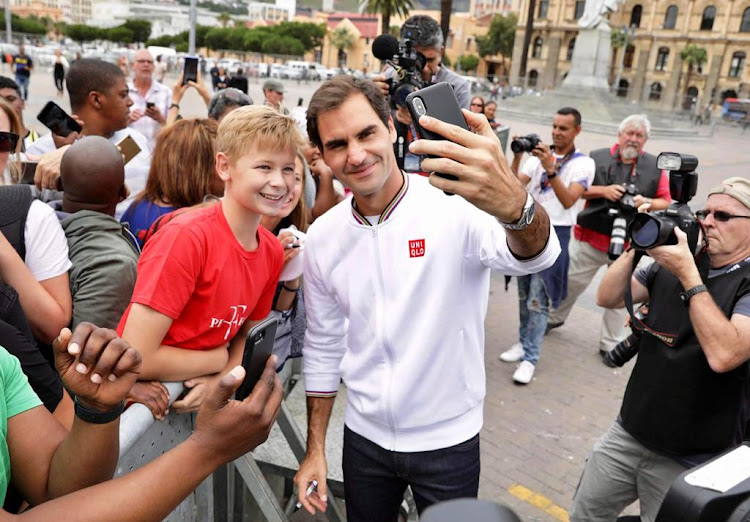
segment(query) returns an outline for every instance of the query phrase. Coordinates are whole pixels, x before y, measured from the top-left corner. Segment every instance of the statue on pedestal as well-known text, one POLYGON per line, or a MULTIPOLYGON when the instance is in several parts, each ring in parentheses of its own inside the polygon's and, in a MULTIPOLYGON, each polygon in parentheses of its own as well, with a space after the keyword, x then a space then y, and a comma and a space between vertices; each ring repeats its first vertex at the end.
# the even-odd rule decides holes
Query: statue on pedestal
POLYGON ((595 29, 603 25, 608 26, 608 18, 611 12, 617 11, 620 0, 586 0, 584 11, 578 22, 579 27, 586 29, 595 29))

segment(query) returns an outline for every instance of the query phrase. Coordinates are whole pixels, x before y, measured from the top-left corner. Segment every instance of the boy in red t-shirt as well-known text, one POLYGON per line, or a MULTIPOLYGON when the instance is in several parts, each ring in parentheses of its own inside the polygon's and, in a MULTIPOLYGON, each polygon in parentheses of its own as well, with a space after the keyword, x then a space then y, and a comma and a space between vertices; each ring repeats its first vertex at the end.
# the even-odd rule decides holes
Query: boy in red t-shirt
POLYGON ((197 410, 212 383, 241 362, 247 331, 269 314, 283 260, 283 251, 279 241, 259 224, 263 215, 275 216, 280 210, 286 195, 293 190, 295 179, 295 152, 303 144, 293 120, 268 107, 248 106, 232 111, 218 127, 216 169, 225 186, 225 194, 220 204, 183 214, 173 219, 148 241, 141 255, 136 283, 131 302, 119 324, 118 333, 141 352, 143 359, 139 380, 182 381, 191 389, 183 399, 174 403, 173 410, 180 412, 197 410))

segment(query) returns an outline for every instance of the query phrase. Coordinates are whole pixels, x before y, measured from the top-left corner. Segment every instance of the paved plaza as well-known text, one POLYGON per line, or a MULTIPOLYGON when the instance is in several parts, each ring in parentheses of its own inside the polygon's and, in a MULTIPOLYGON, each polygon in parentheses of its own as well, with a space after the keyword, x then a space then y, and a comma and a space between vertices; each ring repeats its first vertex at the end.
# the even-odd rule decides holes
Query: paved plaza
MULTIPOLYGON (((484 428, 482 432, 482 465, 480 496, 508 505, 527 521, 565 520, 586 456, 597 439, 616 418, 625 386, 632 367, 632 361, 622 369, 612 369, 603 365, 598 354, 598 335, 600 312, 594 303, 593 297, 601 272, 586 293, 582 296, 566 324, 550 333, 545 339, 534 380, 527 386, 517 386, 510 380, 516 365, 499 362, 498 355, 518 340, 518 314, 516 289, 513 282, 506 292, 502 275, 493 275, 486 325, 486 356, 487 391, 484 428)), ((750 133, 743 135, 739 128, 717 125, 712 138, 688 140, 650 140, 645 149, 655 154, 662 151, 685 152, 699 156, 699 190, 692 208, 701 208, 709 189, 721 179, 731 176, 747 176, 750 168, 750 133)), ((56 99, 51 71, 35 71, 31 81, 31 89, 26 116, 27 125, 41 129, 34 116, 49 99, 56 99)), ((285 105, 291 109, 300 97, 307 103, 318 83, 303 84, 287 81, 286 86, 285 105)), ((585 152, 614 144, 614 137, 585 132, 586 121, 576 144, 585 152)), ((535 131, 548 142, 551 127, 533 123, 505 120, 499 111, 498 120, 511 126, 511 133, 521 135, 535 131)), ((205 115, 205 106, 192 91, 183 101, 182 116, 205 115)), ((257 104, 262 101, 261 83, 251 81, 250 94, 257 104)), ((59 103, 69 111, 67 99, 59 103)), ((628 513, 638 512, 634 505, 628 513)))

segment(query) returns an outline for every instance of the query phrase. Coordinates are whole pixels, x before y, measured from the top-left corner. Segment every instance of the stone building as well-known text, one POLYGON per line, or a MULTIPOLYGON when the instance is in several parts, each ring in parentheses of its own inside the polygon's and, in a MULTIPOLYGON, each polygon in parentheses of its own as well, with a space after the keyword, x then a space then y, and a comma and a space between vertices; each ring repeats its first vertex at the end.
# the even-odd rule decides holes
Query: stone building
MULTIPOLYGON (((613 87, 617 95, 625 99, 668 110, 678 107, 703 106, 711 102, 720 102, 727 97, 750 97, 750 70, 747 66, 747 56, 750 52, 750 0, 625 0, 610 18, 613 33, 629 27, 630 39, 627 48, 613 48, 610 83, 619 78, 618 85, 613 87), (707 61, 689 72, 680 55, 681 51, 690 43, 706 50, 707 61)), ((521 0, 519 23, 516 35, 510 81, 517 86, 527 81, 529 86, 542 90, 558 87, 569 69, 578 29, 577 21, 583 13, 586 0, 537 0, 533 32, 529 49, 526 79, 518 78, 529 0, 521 0)))

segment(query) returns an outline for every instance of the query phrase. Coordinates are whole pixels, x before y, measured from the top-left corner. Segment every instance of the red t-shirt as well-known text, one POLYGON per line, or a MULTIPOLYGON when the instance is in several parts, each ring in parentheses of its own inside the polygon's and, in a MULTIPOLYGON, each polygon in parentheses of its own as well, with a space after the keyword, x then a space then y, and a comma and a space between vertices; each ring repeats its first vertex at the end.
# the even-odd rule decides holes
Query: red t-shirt
POLYGON ((270 313, 276 287, 283 263, 283 250, 275 235, 262 227, 258 227, 258 249, 249 253, 238 243, 223 214, 221 203, 208 208, 192 211, 175 217, 146 243, 138 265, 138 275, 131 302, 120 322, 117 333, 121 335, 133 303, 143 304, 173 319, 173 323, 161 344, 195 350, 213 349, 231 340, 246 320, 261 320, 270 313))

